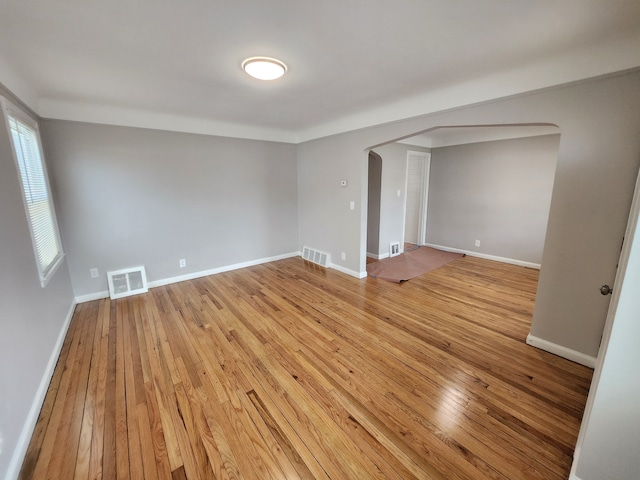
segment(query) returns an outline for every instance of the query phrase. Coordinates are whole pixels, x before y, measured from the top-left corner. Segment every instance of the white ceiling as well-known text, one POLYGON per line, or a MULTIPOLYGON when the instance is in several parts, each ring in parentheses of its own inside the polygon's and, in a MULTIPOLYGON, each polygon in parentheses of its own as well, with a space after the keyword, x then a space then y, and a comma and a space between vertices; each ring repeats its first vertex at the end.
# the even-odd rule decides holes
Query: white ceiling
POLYGON ((1 0, 0 5, 0 81, 44 117, 296 142, 331 134, 533 90, 640 66, 640 1, 634 0, 312 0, 1 0), (278 57, 290 68, 284 78, 267 84, 244 75, 240 66, 243 58, 260 55, 278 57))

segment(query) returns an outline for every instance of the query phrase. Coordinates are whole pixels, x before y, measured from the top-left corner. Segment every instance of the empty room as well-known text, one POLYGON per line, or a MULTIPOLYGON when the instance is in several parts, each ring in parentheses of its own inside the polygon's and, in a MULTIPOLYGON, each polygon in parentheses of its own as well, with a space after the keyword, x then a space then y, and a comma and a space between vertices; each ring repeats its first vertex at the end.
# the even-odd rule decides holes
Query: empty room
POLYGON ((197 2, 4 0, 0 12, 0 479, 563 479, 640 479, 640 382, 638 376, 640 245, 636 231, 640 214, 640 3, 621 0, 602 2, 461 1, 197 2), (428 249, 450 256, 446 262, 394 282, 371 273, 372 265, 408 259, 428 249))

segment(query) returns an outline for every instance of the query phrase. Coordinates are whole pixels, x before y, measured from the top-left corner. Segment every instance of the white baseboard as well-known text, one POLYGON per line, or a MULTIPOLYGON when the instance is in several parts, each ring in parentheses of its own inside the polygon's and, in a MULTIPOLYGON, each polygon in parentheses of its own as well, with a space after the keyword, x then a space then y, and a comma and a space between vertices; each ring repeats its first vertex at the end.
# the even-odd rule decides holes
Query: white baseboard
POLYGON ((471 256, 495 261, 531 268, 539 270, 541 266, 539 263, 535 263, 526 261, 497 256, 470 251, 455 248, 432 244, 424 244, 426 246, 440 250, 458 253, 462 253, 471 256))
POLYGON ((20 435, 10 461, 6 474, 5 479, 10 480, 17 479, 23 462, 41 410, 56 366, 71 322, 77 302, 73 301, 70 307, 59 334, 45 369, 20 435))
POLYGON ((107 291, 103 291, 84 295, 78 296, 75 297, 75 300, 78 304, 110 297, 108 289, 107 291))
POLYGON ((574 362, 591 368, 595 368, 597 359, 596 358, 554 343, 548 341, 529 334, 526 340, 527 344, 540 349, 559 356, 574 362))
POLYGON ((369 258, 372 258, 378 260, 384 259, 389 257, 389 253, 376 254, 367 252, 366 256, 369 258))
POLYGON ((301 256, 301 252, 294 252, 290 253, 239 263, 198 272, 154 281, 148 283, 149 288, 157 287, 194 279, 216 274, 230 271, 275 261, 294 257, 301 256))
POLYGON ((581 478, 577 476, 576 472, 577 468, 577 464, 580 454, 580 447, 578 444, 574 452, 572 464, 570 472, 569 479, 567 480, 581 480, 581 478))
POLYGON ((364 278, 368 275, 366 271, 362 272, 358 272, 336 264, 330 264, 329 268, 331 268, 356 278, 360 279, 364 278))
MULTIPOLYGON (((151 288, 168 285, 174 283, 185 281, 247 267, 294 257, 301 256, 302 252, 293 252, 285 254, 249 261, 202 271, 192 273, 148 282, 148 287, 151 288)), ((75 299, 76 303, 82 303, 109 297, 109 291, 102 291, 94 293, 78 296, 75 299)), ((367 277, 367 272, 358 272, 341 266, 336 264, 330 264, 329 268, 332 268, 351 276, 361 279, 367 277)))
MULTIPOLYGON (((301 251, 284 254, 230 265, 183 275, 148 282, 148 287, 152 288, 194 279, 247 267, 289 258, 301 256, 301 251)), ((75 297, 76 303, 81 303, 109 297, 109 291, 104 291, 75 297)))

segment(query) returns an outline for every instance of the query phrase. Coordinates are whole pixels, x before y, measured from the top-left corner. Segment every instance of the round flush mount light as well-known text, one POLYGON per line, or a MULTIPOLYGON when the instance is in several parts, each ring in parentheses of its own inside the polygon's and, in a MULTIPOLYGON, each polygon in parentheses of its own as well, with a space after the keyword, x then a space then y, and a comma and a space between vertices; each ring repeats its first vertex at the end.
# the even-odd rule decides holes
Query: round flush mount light
POLYGON ((286 65, 282 62, 276 59, 265 57, 251 57, 243 61, 242 66, 244 71, 252 77, 262 80, 274 80, 283 76, 287 69, 286 65))

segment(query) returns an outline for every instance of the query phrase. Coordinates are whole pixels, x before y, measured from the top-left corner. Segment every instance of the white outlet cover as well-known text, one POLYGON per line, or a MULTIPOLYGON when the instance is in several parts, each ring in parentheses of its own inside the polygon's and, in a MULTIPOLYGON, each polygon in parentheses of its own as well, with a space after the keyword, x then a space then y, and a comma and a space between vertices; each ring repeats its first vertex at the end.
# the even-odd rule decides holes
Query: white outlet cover
POLYGON ((355 201, 350 201, 350 209, 353 210, 355 209, 355 201))
POLYGON ((475 242, 475 246, 478 247, 480 247, 481 243, 480 240, 476 240, 475 242))
POLYGON ((179 264, 180 268, 185 268, 186 266, 186 259, 180 259, 179 264))
POLYGON ((90 271, 90 277, 93 278, 98 278, 99 276, 99 272, 98 268, 91 268, 90 271))

